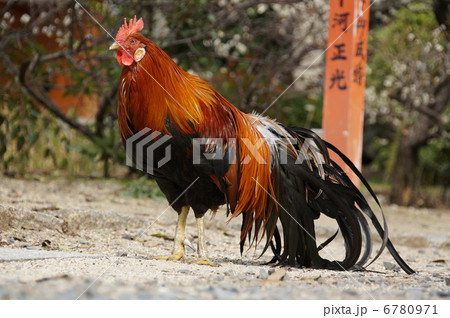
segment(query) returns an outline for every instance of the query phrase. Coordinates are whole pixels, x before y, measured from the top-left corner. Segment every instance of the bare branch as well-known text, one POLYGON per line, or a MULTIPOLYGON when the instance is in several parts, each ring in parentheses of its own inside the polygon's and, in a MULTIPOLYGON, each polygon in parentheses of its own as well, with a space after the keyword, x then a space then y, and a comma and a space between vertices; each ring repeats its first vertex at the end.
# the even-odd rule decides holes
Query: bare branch
MULTIPOLYGON (((38 63, 42 63, 37 55, 35 58, 28 60, 21 65, 19 73, 19 79, 22 85, 32 97, 46 109, 52 113, 55 116, 73 128, 79 131, 91 140, 93 140, 95 136, 93 132, 90 129, 66 116, 53 101, 49 95, 33 80, 33 76, 30 76, 38 63)), ((63 52, 58 52, 47 56, 47 60, 55 59, 57 55, 59 55, 63 52), (49 56, 51 55, 51 59, 49 56)))

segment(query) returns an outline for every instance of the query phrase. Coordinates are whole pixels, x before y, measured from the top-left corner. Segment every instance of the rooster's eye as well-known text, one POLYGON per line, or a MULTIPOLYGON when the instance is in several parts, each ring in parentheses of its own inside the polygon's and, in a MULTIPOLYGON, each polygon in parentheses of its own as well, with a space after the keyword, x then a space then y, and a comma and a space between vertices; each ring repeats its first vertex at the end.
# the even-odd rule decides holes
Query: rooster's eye
POLYGON ((132 39, 130 41, 131 46, 132 44, 133 46, 136 42, 136 40, 132 39))

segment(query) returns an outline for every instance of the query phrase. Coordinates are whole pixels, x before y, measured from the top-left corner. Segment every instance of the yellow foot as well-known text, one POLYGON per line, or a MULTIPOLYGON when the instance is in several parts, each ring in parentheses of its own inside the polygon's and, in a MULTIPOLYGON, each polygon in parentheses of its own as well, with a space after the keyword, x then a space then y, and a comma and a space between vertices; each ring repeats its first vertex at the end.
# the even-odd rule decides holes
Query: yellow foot
POLYGON ((159 256, 153 257, 153 259, 158 260, 165 260, 174 261, 178 261, 183 259, 183 260, 185 259, 185 255, 181 253, 176 253, 166 256, 159 256))
POLYGON ((205 258, 198 258, 188 262, 191 263, 201 265, 205 265, 214 267, 218 267, 219 265, 212 262, 209 259, 205 258))

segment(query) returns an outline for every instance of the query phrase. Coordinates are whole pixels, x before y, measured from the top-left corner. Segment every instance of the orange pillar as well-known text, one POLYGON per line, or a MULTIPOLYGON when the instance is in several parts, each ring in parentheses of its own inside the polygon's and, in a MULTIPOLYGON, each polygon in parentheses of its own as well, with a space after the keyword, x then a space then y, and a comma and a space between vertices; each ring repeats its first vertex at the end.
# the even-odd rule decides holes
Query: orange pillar
MULTIPOLYGON (((369 0, 330 0, 330 8, 327 51, 326 61, 323 118, 323 138, 337 147, 352 160, 356 167, 361 168, 364 104, 365 70, 367 55, 367 43, 369 23, 369 0)), ((359 187, 359 183, 353 174, 346 170, 352 180, 359 187)), ((343 163, 335 156, 331 157, 341 165, 343 163)))

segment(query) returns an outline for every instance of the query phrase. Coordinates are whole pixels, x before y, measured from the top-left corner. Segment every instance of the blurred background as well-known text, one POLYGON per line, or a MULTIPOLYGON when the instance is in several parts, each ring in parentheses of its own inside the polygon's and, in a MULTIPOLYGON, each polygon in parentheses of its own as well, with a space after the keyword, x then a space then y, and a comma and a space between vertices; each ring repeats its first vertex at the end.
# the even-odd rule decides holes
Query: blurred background
MULTIPOLYGON (((131 179, 128 189, 135 196, 155 196, 155 186, 143 175, 125 166, 125 153, 119 138, 116 113, 117 89, 121 68, 108 48, 125 17, 142 16, 146 25, 142 33, 164 49, 182 68, 207 80, 233 104, 246 112, 261 112, 317 58, 326 47, 329 0, 262 0, 235 0, 226 1, 180 0, 174 1, 152 0, 140 1, 0 0, 0 177, 27 178, 102 178, 131 179)), ((394 204, 441 208, 450 206, 449 180, 450 176, 450 0, 377 0, 371 7, 365 114, 363 172, 377 191, 394 204)), ((320 129, 322 117, 324 55, 272 106, 267 114, 285 124, 320 129)))

